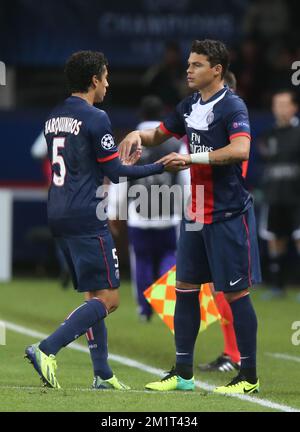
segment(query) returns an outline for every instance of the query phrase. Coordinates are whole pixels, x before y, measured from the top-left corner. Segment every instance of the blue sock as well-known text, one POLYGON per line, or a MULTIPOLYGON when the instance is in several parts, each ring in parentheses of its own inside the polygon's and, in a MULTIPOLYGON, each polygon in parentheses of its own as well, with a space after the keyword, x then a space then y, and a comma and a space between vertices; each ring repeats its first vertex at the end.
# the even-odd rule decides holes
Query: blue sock
POLYGON ((199 294, 199 290, 180 290, 176 289, 176 302, 174 318, 175 341, 176 349, 176 370, 182 378, 189 379, 193 377, 193 360, 194 348, 200 325, 200 315, 199 294))
POLYGON ((94 324, 87 332, 86 335, 94 370, 94 376, 100 376, 104 380, 111 378, 113 376, 113 372, 108 364, 108 356, 107 335, 107 331, 105 323, 103 319, 94 324))
POLYGON ((47 355, 53 354, 56 355, 59 350, 70 343, 83 334, 98 321, 106 317, 107 311, 103 303, 97 299, 92 299, 87 301, 72 312, 69 316, 54 333, 40 343, 39 348, 47 355))
POLYGON ((256 349, 257 327, 257 319, 249 294, 230 303, 232 311, 237 342, 241 357, 241 369, 240 374, 244 376, 249 382, 255 383, 257 379, 256 372, 256 349))

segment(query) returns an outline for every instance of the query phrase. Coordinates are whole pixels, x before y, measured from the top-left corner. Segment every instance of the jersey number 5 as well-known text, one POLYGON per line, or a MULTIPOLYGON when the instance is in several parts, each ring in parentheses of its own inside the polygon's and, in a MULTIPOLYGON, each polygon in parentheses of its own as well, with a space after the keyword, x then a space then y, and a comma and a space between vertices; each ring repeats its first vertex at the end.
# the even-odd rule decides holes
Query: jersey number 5
POLYGON ((59 148, 64 148, 65 144, 65 138, 63 137, 54 137, 53 140, 53 148, 52 161, 52 165, 58 164, 60 172, 58 176, 55 172, 53 178, 53 182, 56 186, 60 187, 64 185, 66 170, 65 163, 62 155, 59 155, 58 152, 59 148))

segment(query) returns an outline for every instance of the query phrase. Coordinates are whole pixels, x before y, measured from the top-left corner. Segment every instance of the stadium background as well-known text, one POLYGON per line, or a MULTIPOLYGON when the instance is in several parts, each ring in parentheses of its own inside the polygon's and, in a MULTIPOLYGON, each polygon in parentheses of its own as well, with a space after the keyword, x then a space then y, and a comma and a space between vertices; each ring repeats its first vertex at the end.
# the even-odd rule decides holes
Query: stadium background
MULTIPOLYGON (((253 141, 247 182, 256 197, 256 208, 259 213, 260 198, 259 191, 261 167, 256 151, 256 136, 271 126, 272 118, 269 108, 270 96, 274 90, 291 87, 291 64, 300 57, 300 44, 295 11, 296 1, 269 0, 258 1, 232 0, 227 2, 183 0, 175 2, 168 0, 149 0, 124 2, 113 0, 107 2, 96 0, 51 1, 19 0, 8 1, 2 0, 0 16, 0 58, 7 66, 7 86, 0 86, 0 107, 1 153, 0 187, 39 187, 45 184, 41 162, 32 158, 30 151, 32 144, 42 128, 45 117, 55 104, 66 96, 63 73, 63 63, 72 52, 82 49, 103 50, 109 60, 110 88, 103 107, 110 115, 117 139, 123 137, 126 132, 134 129, 139 119, 138 109, 141 98, 148 93, 157 94, 163 99, 167 112, 185 95, 184 70, 191 41, 195 38, 220 38, 228 44, 231 54, 231 69, 237 76, 239 94, 245 99, 250 111, 253 141), (168 58, 169 64, 157 78, 151 79, 157 72, 154 66, 163 63, 168 58)), ((45 226, 45 203, 37 200, 30 201, 30 194, 26 193, 27 200, 14 200, 13 223, 13 271, 37 269, 55 272, 55 256, 51 256, 51 246, 35 228, 45 226)), ((127 270, 126 248, 122 239, 120 243, 122 270, 127 270)), ((287 271, 294 283, 298 276, 297 272, 287 271)), ((265 262, 265 245, 261 243, 262 261, 265 262)), ((295 264, 294 255, 291 249, 291 262, 295 264)))
MULTIPOLYGON (((292 63, 300 58, 300 36, 297 20, 297 1, 271 0, 252 1, 246 0, 200 0, 131 0, 126 2, 115 0, 106 1, 96 0, 0 0, 0 60, 6 64, 6 86, 0 86, 0 135, 1 147, 0 192, 9 189, 14 195, 12 218, 12 268, 14 277, 37 277, 37 283, 47 277, 57 278, 58 268, 55 251, 46 231, 45 180, 41 162, 32 158, 30 150, 34 141, 42 129, 45 117, 55 104, 66 96, 63 74, 63 63, 72 52, 83 49, 103 50, 109 61, 109 73, 110 89, 102 107, 109 113, 117 140, 124 136, 126 132, 134 129, 139 120, 139 104, 142 97, 148 94, 157 94, 163 99, 166 113, 185 95, 184 74, 190 44, 193 39, 210 38, 221 39, 227 43, 231 54, 231 69, 237 76, 238 92, 246 101, 250 114, 253 140, 247 182, 256 199, 256 211, 259 215, 262 197, 260 192, 261 164, 256 149, 256 138, 272 124, 273 118, 270 111, 270 96, 276 89, 291 88, 299 94, 299 88, 291 85, 292 63), (156 79, 151 79, 158 71, 154 66, 165 64, 165 72, 156 79)), ((123 226, 122 237, 117 240, 123 279, 129 277, 126 230, 123 226)), ((299 285, 300 270, 292 244, 286 279, 295 286, 299 285)), ((261 254, 264 271, 264 281, 268 281, 266 246, 260 239, 261 254)), ((4 226, 4 214, 0 211, 0 227, 4 226)), ((33 295, 32 288, 28 288, 29 295, 33 295)))

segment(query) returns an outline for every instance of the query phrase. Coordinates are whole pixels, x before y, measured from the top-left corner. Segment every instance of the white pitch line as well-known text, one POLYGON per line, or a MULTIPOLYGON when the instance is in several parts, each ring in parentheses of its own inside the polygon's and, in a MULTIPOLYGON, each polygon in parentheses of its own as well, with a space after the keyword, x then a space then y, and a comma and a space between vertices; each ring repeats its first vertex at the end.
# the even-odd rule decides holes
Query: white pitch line
MULTIPOLYGON (((236 394, 228 395, 225 396, 236 398, 246 402, 254 403, 268 408, 286 412, 300 412, 300 410, 292 407, 274 402, 254 396, 240 395, 236 394)), ((113 354, 109 354, 109 359, 124 365, 135 368, 154 375, 161 376, 165 374, 164 370, 153 367, 123 356, 113 354)), ((48 335, 10 322, 4 321, 7 329, 18 333, 36 338, 40 340, 46 338, 48 335)), ((216 386, 201 381, 195 380, 196 387, 211 392, 216 386)), ((82 352, 89 353, 89 349, 77 343, 68 344, 68 348, 82 352)))
POLYGON ((300 362, 300 357, 298 356, 294 356, 282 353, 272 353, 266 352, 265 354, 269 356, 273 357, 277 359, 293 361, 298 362, 300 362))

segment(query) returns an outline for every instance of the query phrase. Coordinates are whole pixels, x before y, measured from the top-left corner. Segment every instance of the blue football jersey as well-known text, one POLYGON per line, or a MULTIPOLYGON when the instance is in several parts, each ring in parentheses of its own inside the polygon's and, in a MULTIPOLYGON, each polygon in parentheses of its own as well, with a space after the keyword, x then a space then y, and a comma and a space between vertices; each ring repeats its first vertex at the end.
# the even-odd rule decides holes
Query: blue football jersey
POLYGON ((91 105, 81 98, 74 96, 70 96, 50 114, 46 122, 44 131, 48 149, 48 154, 52 168, 52 178, 48 198, 48 218, 50 227, 55 236, 86 236, 96 234, 107 226, 107 221, 98 219, 96 215, 96 208, 100 201, 96 196, 97 188, 103 184, 104 175, 100 164, 118 157, 118 150, 114 140, 110 121, 106 112, 91 105))
MULTIPOLYGON (((238 136, 246 136, 250 138, 250 128, 247 108, 242 99, 232 92, 225 86, 208 100, 204 102, 198 92, 192 94, 179 103, 174 111, 161 123, 160 128, 167 134, 173 135, 179 138, 187 135, 190 153, 209 152, 224 147, 229 144, 231 139, 238 136)), ((245 211, 252 205, 252 198, 245 186, 245 182, 242 173, 242 163, 237 163, 224 166, 192 164, 191 169, 192 201, 190 209, 193 215, 197 215, 200 221, 208 224, 217 221, 226 219, 245 211), (196 185, 204 185, 204 203, 197 200, 196 185)))

